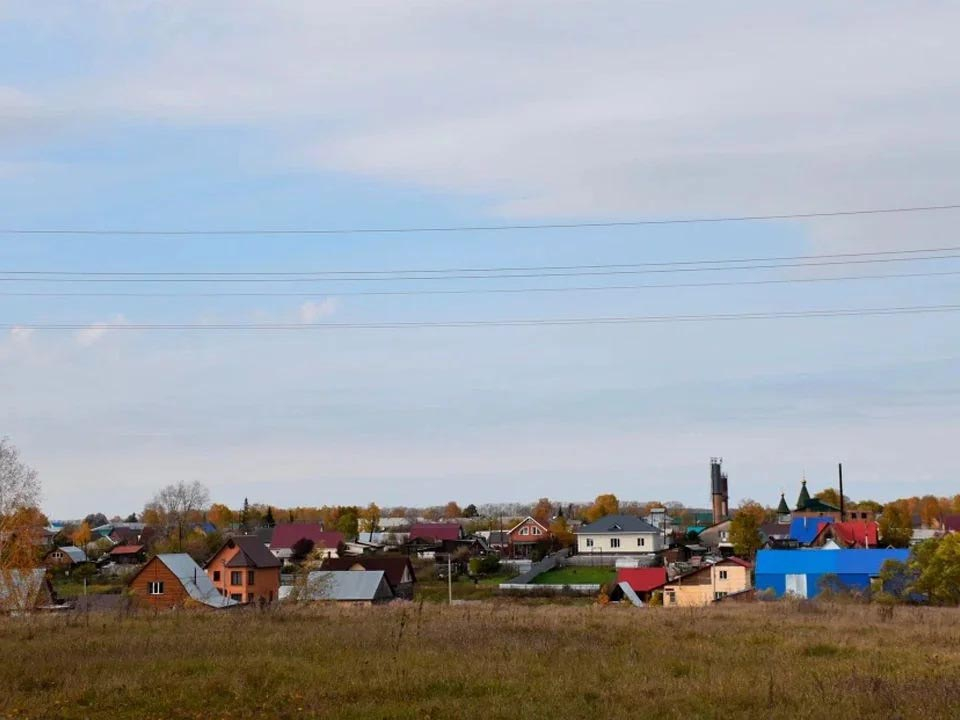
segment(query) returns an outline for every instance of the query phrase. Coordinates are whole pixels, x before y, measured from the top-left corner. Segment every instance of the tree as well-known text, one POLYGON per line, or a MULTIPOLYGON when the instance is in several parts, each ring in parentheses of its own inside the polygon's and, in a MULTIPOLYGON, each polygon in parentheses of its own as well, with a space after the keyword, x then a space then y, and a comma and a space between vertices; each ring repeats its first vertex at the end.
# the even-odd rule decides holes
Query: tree
POLYGON ((902 501, 898 501, 885 505, 878 522, 881 541, 884 545, 901 548, 905 548, 909 546, 912 535, 912 520, 909 512, 902 501))
POLYGON ((841 508, 841 497, 839 492, 834 488, 827 488, 818 492, 814 496, 814 498, 818 499, 837 508, 841 508))
POLYGON ((247 497, 244 497, 242 508, 239 521, 241 531, 246 532, 249 519, 249 511, 250 507, 249 502, 247 497))
POLYGON ((756 552, 762 546, 762 539, 760 531, 760 527, 764 520, 766 510, 759 504, 752 500, 747 499, 742 501, 736 513, 731 521, 730 532, 730 539, 734 547, 735 554, 746 559, 752 559, 756 552))
POLYGON ((850 506, 851 509, 873 512, 873 513, 878 514, 882 511, 883 507, 881 503, 871 500, 866 500, 855 503, 850 506))
POLYGON ((449 501, 444 508, 443 513, 444 518, 449 519, 455 519, 463 516, 462 508, 454 501, 449 501))
POLYGON ((190 483, 180 482, 166 486, 159 491, 152 502, 152 509, 156 509, 163 525, 169 530, 176 529, 178 552, 183 550, 184 528, 194 514, 206 508, 209 503, 209 493, 206 487, 196 481, 190 483))
POLYGON ((1 579, 10 587, 11 580, 6 571, 14 569, 35 567, 38 561, 35 540, 40 529, 46 525, 46 520, 37 508, 40 496, 40 485, 36 471, 21 461, 17 448, 6 438, 0 438, 0 543, 0 570, 4 575, 1 579), (45 523, 41 526, 36 526, 42 517, 45 523))
POLYGON ((335 525, 336 529, 342 533, 347 539, 357 538, 359 530, 359 517, 360 513, 357 507, 350 506, 342 506, 337 508, 339 512, 335 525))
POLYGON ((909 564, 918 574, 914 589, 918 592, 926 595, 930 601, 937 604, 954 605, 960 604, 960 534, 950 533, 941 538, 926 541, 915 547, 909 564))
POLYGON ((531 516, 543 525, 548 525, 553 514, 553 506, 550 500, 544 497, 539 499, 531 512, 531 516))
POLYGON ((219 503, 212 504, 207 512, 207 520, 219 529, 227 528, 233 524, 235 520, 235 514, 230 508, 223 504, 219 503))
POLYGON ((125 522, 130 523, 134 523, 138 522, 138 518, 136 513, 132 513, 126 517, 124 521, 125 522))
POLYGON ((103 526, 108 524, 108 519, 104 513, 91 513, 84 518, 83 522, 88 524, 92 528, 103 526))
POLYGON ((470 504, 463 509, 463 517, 468 518, 476 518, 479 514, 476 505, 470 504))
POLYGON ((381 509, 372 501, 360 514, 362 527, 363 531, 369 533, 369 541, 372 541, 373 535, 378 529, 382 514, 381 509))
POLYGON ((272 528, 276 526, 276 522, 273 515, 272 508, 268 506, 267 511, 263 518, 263 522, 266 527, 272 528))
POLYGON ((314 542, 308 538, 302 538, 291 545, 291 558, 296 561, 301 561, 308 557, 314 548, 314 542))
POLYGON ((919 505, 919 512, 922 525, 928 528, 935 527, 939 527, 941 519, 941 512, 939 500, 935 497, 931 495, 927 495, 921 498, 919 505))
POLYGON ((575 539, 573 534, 570 530, 566 518, 562 516, 558 516, 550 525, 549 528, 554 540, 555 545, 561 548, 571 547, 574 543, 575 539))
POLYGON ((81 548, 91 541, 92 536, 90 524, 85 520, 72 534, 71 539, 74 545, 81 548))
POLYGON ((617 514, 619 511, 619 501, 614 494, 602 494, 597 496, 594 502, 585 512, 585 518, 588 523, 593 522, 607 515, 617 514))

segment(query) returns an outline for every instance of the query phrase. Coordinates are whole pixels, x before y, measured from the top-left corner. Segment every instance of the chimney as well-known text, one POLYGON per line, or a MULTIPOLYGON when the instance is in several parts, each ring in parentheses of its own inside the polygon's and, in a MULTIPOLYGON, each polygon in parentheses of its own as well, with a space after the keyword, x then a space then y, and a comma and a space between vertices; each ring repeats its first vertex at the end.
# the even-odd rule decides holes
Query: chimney
POLYGON ((711 460, 711 503, 713 523, 718 523, 724 517, 725 511, 725 479, 721 471, 721 467, 722 459, 714 456, 711 460))
POLYGON ((839 482, 840 508, 840 518, 841 522, 845 522, 845 507, 843 483, 843 478, 842 463, 838 464, 839 482))

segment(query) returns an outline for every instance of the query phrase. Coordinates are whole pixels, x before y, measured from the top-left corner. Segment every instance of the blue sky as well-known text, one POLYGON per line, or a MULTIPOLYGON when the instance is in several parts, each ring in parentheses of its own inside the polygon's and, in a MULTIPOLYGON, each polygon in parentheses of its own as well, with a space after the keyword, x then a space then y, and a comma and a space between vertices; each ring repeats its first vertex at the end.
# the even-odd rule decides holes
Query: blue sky
MULTIPOLYGON (((268 6, 250 2, 87 2, 43 8, 19 1, 0 6, 0 224, 8 228, 188 229, 482 225, 752 214, 951 203, 960 199, 955 131, 960 115, 960 57, 950 35, 960 12, 940 3, 794 4, 479 3, 422 1, 268 6)), ((552 497, 577 501, 609 490, 623 497, 707 504, 708 457, 725 456, 733 498, 775 503, 782 488, 792 497, 804 472, 816 489, 833 481, 837 461, 844 461, 850 495, 879 498, 960 491, 950 440, 957 436, 960 340, 955 314, 656 325, 229 333, 117 331, 103 325, 132 323, 433 321, 757 312, 958 303, 959 276, 772 285, 551 293, 355 296, 362 290, 502 288, 713 281, 960 270, 951 260, 813 270, 482 281, 188 284, 1 283, 3 292, 166 292, 180 297, 0 297, 2 324, 70 322, 89 326, 77 332, 12 330, 0 340, 0 428, 42 474, 46 508, 53 517, 138 510, 159 486, 182 479, 206 482, 215 500, 238 505, 244 497, 273 504, 494 502, 552 497), (181 294, 224 290, 302 293, 283 297, 196 297, 181 294)), ((320 236, 0 236, 3 270, 174 271, 286 271, 636 263, 951 246, 959 212, 782 222, 466 233, 320 236)))

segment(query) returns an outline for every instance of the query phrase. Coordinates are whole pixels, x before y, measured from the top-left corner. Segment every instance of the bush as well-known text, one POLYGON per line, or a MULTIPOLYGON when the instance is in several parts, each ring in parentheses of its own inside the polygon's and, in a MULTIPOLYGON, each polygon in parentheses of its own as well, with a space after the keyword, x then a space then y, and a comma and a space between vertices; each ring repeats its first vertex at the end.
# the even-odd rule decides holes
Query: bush
POLYGON ((469 575, 481 575, 492 574, 498 570, 500 566, 500 558, 493 555, 479 557, 474 557, 469 560, 469 575))

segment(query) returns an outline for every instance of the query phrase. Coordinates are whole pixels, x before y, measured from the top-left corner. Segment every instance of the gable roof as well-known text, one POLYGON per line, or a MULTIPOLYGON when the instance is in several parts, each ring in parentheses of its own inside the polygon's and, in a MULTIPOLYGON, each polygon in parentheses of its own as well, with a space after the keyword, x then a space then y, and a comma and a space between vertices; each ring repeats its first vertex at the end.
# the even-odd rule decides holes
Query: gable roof
POLYGON ((118 555, 137 554, 143 552, 145 548, 143 545, 118 545, 111 549, 109 555, 118 555))
POLYGON ((409 557, 362 557, 335 558, 324 559, 321 570, 340 571, 349 571, 358 566, 368 571, 383 571, 389 584, 394 588, 403 582, 404 571, 408 569, 411 581, 416 582, 415 572, 409 557))
POLYGON ((801 517, 791 520, 789 537, 803 544, 810 544, 827 525, 831 523, 831 518, 813 517, 801 517))
POLYGON ((238 547, 238 552, 225 563, 225 567, 238 568, 236 567, 274 568, 281 567, 281 561, 267 549, 257 536, 249 535, 236 536, 227 540, 215 554, 207 562, 203 567, 208 567, 215 557, 226 547, 238 547))
POLYGON ((862 548, 879 547, 878 523, 860 520, 854 520, 837 523, 833 523, 828 526, 832 531, 833 537, 843 545, 862 548))
POLYGON ((790 537, 791 523, 768 522, 761 525, 760 530, 767 538, 785 538, 790 537))
POLYGON ((411 529, 409 535, 409 541, 419 540, 435 541, 444 540, 457 540, 461 538, 462 534, 462 527, 457 523, 417 523, 411 529))
POLYGON ((235 600, 222 596, 204 570, 186 553, 156 554, 155 559, 165 565, 169 571, 175 575, 191 598, 210 607, 223 608, 239 604, 235 600))
POLYGON ((643 520, 637 516, 616 514, 605 516, 591 523, 584 525, 577 529, 576 534, 614 533, 618 532, 635 533, 647 533, 660 534, 661 530, 643 520))
POLYGON ((266 546, 271 546, 274 532, 274 527, 262 527, 257 529, 253 532, 259 540, 266 546))
POLYGON ((278 599, 353 601, 370 601, 391 598, 393 595, 383 571, 321 571, 310 572, 307 577, 306 587, 302 589, 295 586, 280 586, 278 599))
POLYGON ((525 524, 531 522, 535 524, 541 528, 546 533, 550 532, 548 527, 531 516, 526 516, 511 528, 507 531, 510 535, 516 530, 525 524))
POLYGON ((310 539, 316 547, 323 547, 331 549, 337 548, 344 540, 343 534, 337 531, 324 531, 322 525, 305 523, 293 523, 289 524, 281 524, 274 527, 271 542, 271 550, 282 549, 289 549, 302 539, 310 539))
POLYGON ((616 580, 618 584, 624 582, 628 583, 631 588, 637 592, 649 592, 666 584, 667 580, 667 575, 665 567, 650 567, 646 568, 624 568, 618 569, 616 580))
POLYGON ((68 557, 73 563, 84 563, 88 561, 86 554, 81 548, 73 546, 64 546, 51 549, 47 554, 47 556, 54 552, 59 551, 68 557))

